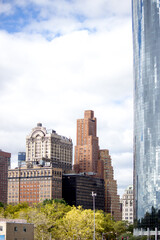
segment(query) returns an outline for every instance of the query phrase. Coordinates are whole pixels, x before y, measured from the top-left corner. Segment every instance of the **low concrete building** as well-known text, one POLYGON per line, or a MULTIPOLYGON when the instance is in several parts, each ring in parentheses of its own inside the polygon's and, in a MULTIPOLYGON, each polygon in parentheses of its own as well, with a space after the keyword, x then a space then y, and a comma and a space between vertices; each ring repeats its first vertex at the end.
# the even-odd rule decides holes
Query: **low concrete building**
POLYGON ((27 224, 26 220, 14 219, 0 219, 0 240, 34 240, 34 224, 28 223, 27 224))

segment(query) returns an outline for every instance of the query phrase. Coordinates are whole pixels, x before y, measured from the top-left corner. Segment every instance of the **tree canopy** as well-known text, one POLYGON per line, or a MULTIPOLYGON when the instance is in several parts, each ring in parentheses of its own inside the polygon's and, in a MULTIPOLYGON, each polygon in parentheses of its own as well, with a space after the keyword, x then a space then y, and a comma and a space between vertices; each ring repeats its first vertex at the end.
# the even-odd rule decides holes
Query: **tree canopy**
MULTIPOLYGON (((84 239, 91 240, 93 239, 94 223, 94 214, 93 210, 89 209, 84 210, 81 206, 77 207, 67 205, 64 200, 48 200, 46 199, 43 203, 35 204, 32 206, 30 206, 26 203, 22 203, 15 205, 8 205, 5 207, 0 207, 0 217, 11 218, 16 219, 14 218, 26 219, 28 223, 33 223, 35 227, 35 240, 43 239, 44 240, 52 239, 53 240, 75 239, 80 240, 84 239)), ((116 222, 112 219, 110 214, 107 214, 102 211, 98 210, 95 213, 95 220, 96 238, 97 240, 102 239, 102 234, 104 239, 117 237, 126 232, 128 228, 126 222, 120 221, 121 222, 116 222)))

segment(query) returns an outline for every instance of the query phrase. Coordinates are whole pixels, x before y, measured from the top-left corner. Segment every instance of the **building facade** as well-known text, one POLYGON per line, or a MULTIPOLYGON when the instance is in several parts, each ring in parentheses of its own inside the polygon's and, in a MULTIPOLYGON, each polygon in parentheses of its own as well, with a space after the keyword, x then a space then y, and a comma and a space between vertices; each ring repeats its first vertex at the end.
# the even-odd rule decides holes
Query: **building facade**
POLYGON ((81 206, 85 209, 93 209, 93 201, 92 192, 96 193, 95 202, 95 208, 104 211, 104 180, 102 179, 97 178, 93 178, 90 176, 83 175, 79 174, 65 174, 63 175, 62 186, 62 196, 63 198, 69 205, 79 207, 77 206, 81 206))
POLYGON ((78 119, 77 122, 77 136, 75 150, 74 167, 76 172, 97 172, 97 166, 99 150, 98 142, 98 138, 96 135, 96 119, 94 116, 94 112, 90 110, 88 110, 84 112, 84 119, 78 119))
POLYGON ((42 202, 46 199, 61 199, 62 197, 62 169, 58 168, 53 168, 52 165, 51 165, 47 163, 46 165, 30 165, 24 166, 14 169, 10 169, 8 172, 8 204, 15 204, 19 203, 26 202, 30 204, 42 202))
POLYGON ((123 195, 121 200, 122 206, 122 220, 127 221, 130 223, 133 223, 134 218, 133 213, 133 186, 131 185, 129 186, 128 186, 123 195))
POLYGON ((7 203, 7 197, 8 181, 8 168, 10 167, 10 163, 11 155, 10 153, 4 152, 1 150, 0 151, 0 202, 5 203, 7 203))
POLYGON ((45 159, 49 159, 52 161, 52 165, 56 167, 62 168, 64 170, 68 170, 72 169, 72 149, 73 147, 72 140, 65 137, 57 134, 56 131, 52 130, 46 130, 45 126, 44 128, 41 123, 38 123, 36 127, 32 129, 31 133, 26 137, 26 162, 31 162, 36 164, 40 162, 43 158, 45 159))
POLYGON ((84 112, 84 119, 77 119, 77 144, 75 148, 74 169, 76 173, 82 173, 89 174, 92 178, 103 179, 104 186, 105 192, 103 202, 104 200, 104 208, 107 213, 111 213, 111 214, 117 222, 122 219, 120 207, 120 202, 119 195, 117 195, 117 183, 114 179, 113 174, 113 168, 111 165, 111 159, 109 155, 109 150, 99 150, 99 146, 98 142, 99 140, 97 136, 97 124, 96 126, 97 121, 92 110, 88 110, 84 112))
POLYGON ((151 213, 151 209, 154 208, 158 210, 160 209, 160 103, 160 29, 160 20, 159 16, 160 12, 160 5, 158 0, 132 0, 133 28, 134 67, 134 143, 134 191, 135 217, 138 221, 143 218, 147 212, 151 213))
POLYGON ((122 214, 120 204, 120 198, 118 194, 117 193, 117 182, 118 181, 114 180, 114 173, 113 168, 111 162, 111 158, 109 154, 109 150, 105 149, 104 150, 100 150, 99 156, 100 154, 100 160, 103 161, 104 165, 104 175, 105 193, 105 212, 110 213, 115 220, 118 221, 122 220, 122 214))
POLYGON ((10 169, 8 172, 8 203, 16 204, 23 202, 27 202, 31 205, 34 203, 42 202, 46 199, 62 199, 62 172, 67 171, 72 169, 72 140, 67 138, 63 136, 58 135, 55 131, 51 130, 47 130, 43 127, 41 123, 37 123, 37 127, 33 128, 30 134, 26 138, 26 158, 25 165, 21 164, 18 168, 14 169, 10 169))
POLYGON ((34 224, 29 223, 28 224, 26 220, 14 219, 0 219, 0 240, 34 240, 34 224))

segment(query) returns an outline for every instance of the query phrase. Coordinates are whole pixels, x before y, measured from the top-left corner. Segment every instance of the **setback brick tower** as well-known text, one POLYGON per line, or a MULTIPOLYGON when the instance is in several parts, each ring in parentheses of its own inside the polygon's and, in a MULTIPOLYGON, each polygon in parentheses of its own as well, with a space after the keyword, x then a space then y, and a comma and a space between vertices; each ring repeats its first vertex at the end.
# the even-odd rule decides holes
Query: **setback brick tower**
POLYGON ((113 216, 115 221, 121 221, 122 219, 122 213, 120 207, 120 198, 118 194, 117 193, 117 182, 118 181, 114 180, 114 171, 112 165, 111 157, 109 154, 109 150, 105 149, 102 150, 101 149, 99 153, 100 157, 100 160, 103 161, 104 165, 104 174, 105 192, 105 212, 110 213, 112 217, 113 216))
POLYGON ((88 110, 84 112, 84 119, 78 119, 77 122, 77 143, 75 147, 75 151, 74 168, 76 172, 97 172, 97 166, 99 151, 98 141, 98 137, 96 135, 96 118, 94 117, 94 113, 92 110, 88 110))

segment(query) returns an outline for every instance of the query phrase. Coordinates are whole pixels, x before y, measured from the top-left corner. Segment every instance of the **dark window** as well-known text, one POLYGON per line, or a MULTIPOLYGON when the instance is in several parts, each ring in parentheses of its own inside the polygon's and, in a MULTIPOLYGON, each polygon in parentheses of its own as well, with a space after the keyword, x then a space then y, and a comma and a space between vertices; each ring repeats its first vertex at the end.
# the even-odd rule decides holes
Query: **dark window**
POLYGON ((26 232, 26 227, 23 227, 23 231, 26 232))
POLYGON ((18 228, 16 227, 14 227, 14 231, 18 231, 18 228))

